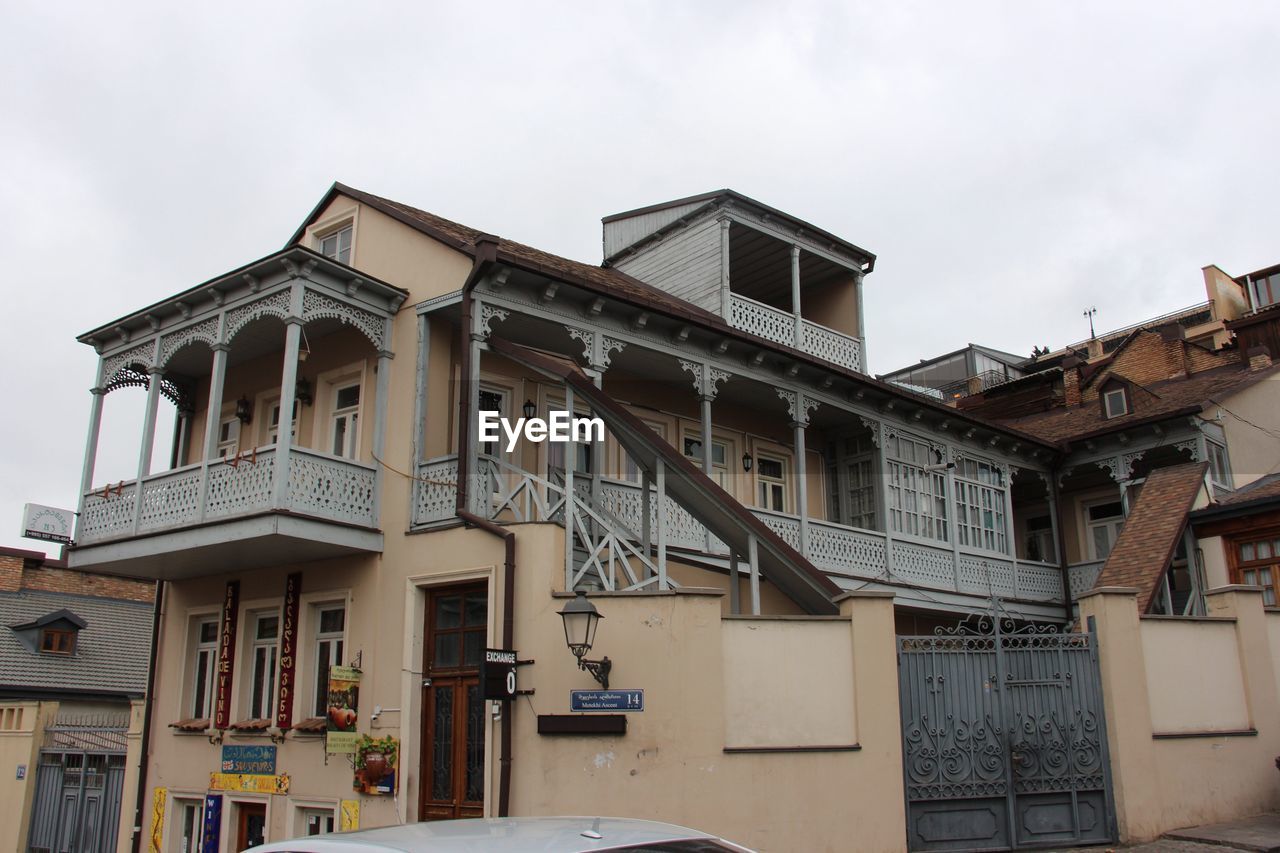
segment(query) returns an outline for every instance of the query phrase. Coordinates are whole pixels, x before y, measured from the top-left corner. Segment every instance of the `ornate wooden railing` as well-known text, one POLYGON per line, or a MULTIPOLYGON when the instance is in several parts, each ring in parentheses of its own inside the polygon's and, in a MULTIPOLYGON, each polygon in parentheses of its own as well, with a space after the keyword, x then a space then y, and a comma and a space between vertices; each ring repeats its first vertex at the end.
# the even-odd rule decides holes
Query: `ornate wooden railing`
MULTIPOLYGON (((809 560, 829 574, 868 580, 880 580, 942 591, 1048 603, 1062 602, 1062 571, 1058 565, 1018 560, 980 552, 888 537, 883 533, 812 519, 809 523, 809 560), (885 560, 891 547, 893 560, 885 560)), ((488 460, 481 468, 481 487, 488 496, 487 517, 507 522, 548 521, 563 523, 563 484, 539 478, 503 462, 488 460)), ((628 554, 647 553, 647 549, 630 550, 642 537, 644 500, 639 484, 602 478, 592 502, 589 477, 575 479, 575 491, 586 516, 611 530, 594 532, 595 542, 607 534, 615 544, 628 543, 628 554)), ((434 459, 420 465, 415 504, 415 526, 453 518, 457 462, 453 456, 434 459)), ((667 547, 721 556, 728 550, 713 536, 708 552, 706 529, 669 496, 664 511, 667 547)), ((797 516, 752 508, 752 512, 792 548, 800 549, 800 522, 797 516)), ((650 495, 650 546, 656 542, 657 500, 650 495)))
POLYGON ((142 482, 131 481, 86 494, 77 534, 77 544, 86 545, 136 535, 175 530, 196 524, 252 515, 275 509, 366 527, 375 527, 375 470, 369 465, 299 447, 290 448, 287 480, 279 503, 276 499, 276 449, 266 447, 248 456, 182 467, 143 478, 142 482))
POLYGON ((862 372, 861 343, 859 339, 802 318, 800 335, 797 340, 795 315, 738 294, 730 294, 730 324, 734 327, 774 342, 794 347, 798 341, 803 351, 843 367, 862 372))

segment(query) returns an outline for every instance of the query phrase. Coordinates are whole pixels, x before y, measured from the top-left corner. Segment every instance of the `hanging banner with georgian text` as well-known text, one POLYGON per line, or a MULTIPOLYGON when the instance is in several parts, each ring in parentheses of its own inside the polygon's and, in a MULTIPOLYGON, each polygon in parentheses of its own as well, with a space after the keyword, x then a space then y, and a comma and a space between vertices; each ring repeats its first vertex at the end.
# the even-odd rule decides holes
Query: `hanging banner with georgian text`
POLYGON ((297 572, 287 576, 280 654, 280 673, 275 725, 282 731, 290 730, 292 723, 293 696, 295 684, 297 641, 302 574, 297 572))
POLYGON ((239 593, 239 581, 227 582, 220 631, 217 671, 214 728, 221 730, 229 728, 232 722, 231 694, 233 681, 238 615, 239 593))

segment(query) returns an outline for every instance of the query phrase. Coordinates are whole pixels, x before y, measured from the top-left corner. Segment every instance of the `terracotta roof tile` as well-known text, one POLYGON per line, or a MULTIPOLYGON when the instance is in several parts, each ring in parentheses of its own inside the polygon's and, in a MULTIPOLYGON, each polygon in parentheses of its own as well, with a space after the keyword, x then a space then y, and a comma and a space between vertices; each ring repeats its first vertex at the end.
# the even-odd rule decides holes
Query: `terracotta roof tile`
POLYGON ((1077 405, 1000 421, 1003 425, 1015 428, 1052 442, 1068 441, 1086 436, 1118 429, 1138 423, 1171 416, 1187 410, 1198 410, 1213 399, 1220 399, 1265 378, 1275 377, 1280 364, 1267 369, 1252 371, 1235 363, 1185 376, 1137 386, 1143 392, 1132 395, 1133 413, 1105 420, 1100 405, 1093 399, 1077 405))
POLYGON ((1119 586, 1139 589, 1139 612, 1148 613, 1157 588, 1157 584, 1172 558, 1196 497, 1203 485, 1207 463, 1192 463, 1156 469, 1148 477, 1096 582, 1096 586, 1119 586))
POLYGON ((1265 476, 1230 493, 1218 499, 1216 503, 1220 505, 1234 505, 1275 498, 1280 498, 1280 473, 1276 473, 1265 476))

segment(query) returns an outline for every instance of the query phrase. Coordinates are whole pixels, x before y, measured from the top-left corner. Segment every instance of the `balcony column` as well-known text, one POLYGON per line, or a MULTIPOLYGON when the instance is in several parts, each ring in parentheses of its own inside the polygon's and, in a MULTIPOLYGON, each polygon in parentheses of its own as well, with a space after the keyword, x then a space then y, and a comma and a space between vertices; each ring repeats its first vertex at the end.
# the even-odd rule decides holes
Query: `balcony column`
POLYGON ((804 337, 801 310, 800 271, 800 248, 796 245, 792 245, 790 251, 791 273, 791 293, 792 311, 794 319, 794 325, 793 332, 795 349, 804 350, 804 337))
POLYGON ((82 471, 81 486, 77 501, 78 518, 83 517, 85 497, 92 486, 99 440, 102 412, 106 391, 104 384, 107 377, 103 376, 103 363, 100 358, 95 385, 89 390, 92 396, 90 416, 82 471))
MULTIPOLYGON (((385 456, 387 412, 389 401, 390 366, 394 355, 390 350, 382 349, 378 353, 376 369, 374 427, 372 448, 375 464, 373 491, 371 503, 372 515, 375 525, 380 527, 380 508, 384 475, 384 466, 381 462, 385 456)), ((391 320, 387 318, 383 337, 384 345, 391 339, 391 320)), ((411 470, 416 472, 416 458, 411 470)))
POLYGON ((864 273, 860 269, 854 273, 855 295, 857 310, 857 324, 859 343, 858 368, 861 372, 869 374, 867 355, 863 300, 863 285, 864 273))
POLYGON ((229 349, 229 343, 219 343, 212 346, 213 354, 209 395, 207 405, 203 455, 206 468, 208 460, 212 459, 216 454, 220 428, 221 414, 224 393, 226 368, 229 349))
POLYGON ((280 405, 280 423, 277 433, 275 456, 274 508, 288 508, 288 488, 290 477, 290 452, 293 440, 291 427, 293 406, 295 401, 299 351, 303 321, 301 316, 304 287, 299 283, 295 283, 292 290, 290 315, 286 320, 286 335, 282 371, 280 405))
POLYGON ((820 404, 802 393, 779 388, 777 392, 787 405, 791 420, 790 425, 793 430, 794 463, 795 473, 795 504, 799 520, 799 551, 808 559, 810 555, 807 486, 807 469, 805 432, 810 420, 809 413, 820 404))
POLYGON ((720 249, 721 271, 720 280, 721 314, 726 323, 732 324, 731 291, 730 284, 730 220, 722 217, 719 221, 720 227, 720 249))
POLYGON ((162 368, 155 363, 159 354, 160 337, 157 337, 153 362, 149 369, 148 390, 136 482, 133 528, 135 535, 138 531, 144 500, 144 478, 149 475, 161 383, 163 376, 162 368))
MULTIPOLYGON (((574 471, 576 464, 576 452, 577 446, 574 440, 574 433, 571 427, 569 431, 569 441, 564 444, 564 492, 563 511, 565 539, 566 591, 574 591, 574 562, 573 557, 575 533, 575 521, 574 517, 575 501, 574 471)), ((574 388, 566 382, 565 387, 565 400, 566 410, 572 413, 574 409, 574 388)))
MULTIPOLYGON (((701 433, 702 469, 707 476, 713 479, 712 426, 711 404, 715 396, 714 392, 709 394, 704 391, 700 396, 701 420, 701 433)), ((704 551, 710 554, 712 535, 709 529, 704 527, 704 551)))
MULTIPOLYGON (((229 344, 220 342, 212 346, 213 354, 210 382, 210 388, 206 411, 204 446, 202 455, 201 494, 198 510, 198 520, 203 521, 206 513, 209 484, 209 465, 216 453, 220 429, 222 404, 225 386, 225 377, 229 348, 229 344)), ((219 339, 222 337, 222 327, 225 323, 225 314, 220 319, 219 339)))

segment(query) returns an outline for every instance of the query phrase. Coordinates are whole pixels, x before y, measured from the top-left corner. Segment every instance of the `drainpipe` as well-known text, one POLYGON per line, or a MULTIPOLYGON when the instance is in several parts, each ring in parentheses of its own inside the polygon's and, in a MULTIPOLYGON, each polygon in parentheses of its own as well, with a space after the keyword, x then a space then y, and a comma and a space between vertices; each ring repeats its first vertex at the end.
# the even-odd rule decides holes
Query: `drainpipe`
POLYGON ((148 672, 144 702, 144 713, 139 764, 139 770, 131 845, 132 853, 139 853, 143 829, 143 820, 147 782, 147 768, 153 718, 155 676, 158 653, 158 643, 166 588, 164 580, 157 580, 156 586, 148 672))
MULTIPOLYGON (((455 515, 470 527, 475 527, 502 539, 504 543, 502 646, 508 650, 514 643, 515 555, 515 533, 468 510, 469 463, 472 449, 472 433, 468 420, 476 415, 467 409, 471 394, 471 342, 473 302, 471 292, 483 271, 496 257, 497 238, 483 237, 477 240, 475 262, 472 271, 462 289, 461 313, 461 384, 459 390, 458 426, 459 446, 455 515)), ((509 817, 513 736, 512 715, 515 703, 510 703, 502 716, 499 752, 498 817, 509 817)))

